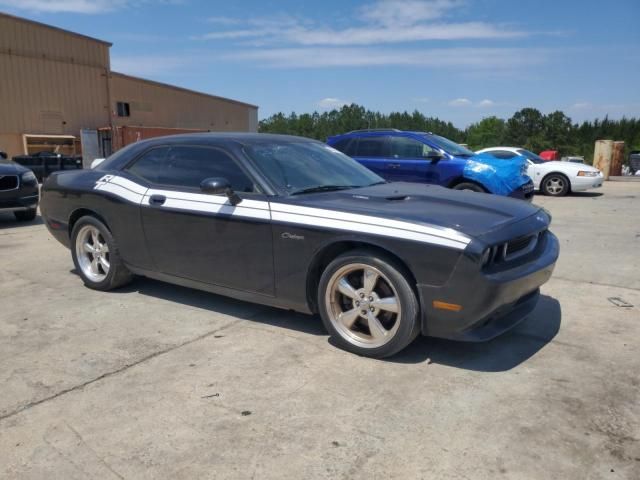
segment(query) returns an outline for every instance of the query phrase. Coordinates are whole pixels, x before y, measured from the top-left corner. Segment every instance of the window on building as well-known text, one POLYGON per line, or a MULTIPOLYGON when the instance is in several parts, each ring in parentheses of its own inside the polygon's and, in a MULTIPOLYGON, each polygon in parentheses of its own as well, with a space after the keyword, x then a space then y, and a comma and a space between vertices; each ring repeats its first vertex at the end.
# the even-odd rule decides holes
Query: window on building
POLYGON ((120 117, 129 117, 130 115, 130 106, 128 102, 117 102, 117 115, 120 117))
POLYGON ((179 147, 164 147, 153 149, 142 156, 128 169, 129 172, 154 184, 175 187, 186 187, 192 189, 199 189, 201 182, 207 178, 218 177, 227 179, 236 192, 257 192, 256 186, 229 155, 223 151, 215 148, 191 146, 179 147))

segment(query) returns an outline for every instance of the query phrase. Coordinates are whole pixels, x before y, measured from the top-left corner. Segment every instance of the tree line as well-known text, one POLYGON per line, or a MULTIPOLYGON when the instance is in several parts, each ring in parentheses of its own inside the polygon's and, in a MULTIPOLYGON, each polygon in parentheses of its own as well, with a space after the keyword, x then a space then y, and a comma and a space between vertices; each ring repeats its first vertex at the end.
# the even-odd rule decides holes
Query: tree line
POLYGON ((372 128, 396 128, 402 130, 432 132, 468 146, 474 150, 499 145, 524 147, 536 153, 545 150, 558 150, 561 155, 580 155, 592 163, 595 141, 599 139, 625 140, 626 158, 631 150, 640 150, 640 118, 623 118, 619 120, 605 119, 575 123, 560 110, 545 115, 535 108, 523 108, 506 120, 493 116, 485 118, 463 130, 438 118, 426 116, 417 110, 413 112, 394 112, 387 114, 372 111, 354 103, 338 109, 322 113, 288 114, 278 113, 259 122, 259 132, 298 135, 325 141, 330 136, 354 130, 372 128))

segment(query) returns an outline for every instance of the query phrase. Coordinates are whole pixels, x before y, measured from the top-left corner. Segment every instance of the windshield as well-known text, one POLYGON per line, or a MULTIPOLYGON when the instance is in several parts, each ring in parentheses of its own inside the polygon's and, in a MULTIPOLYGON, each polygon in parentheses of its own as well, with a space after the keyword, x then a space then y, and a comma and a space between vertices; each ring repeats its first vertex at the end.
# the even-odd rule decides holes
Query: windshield
POLYGON ((525 149, 518 149, 517 151, 531 161, 536 164, 545 163, 545 162, 546 161, 536 154, 525 149))
POLYGON ((424 136, 430 140, 434 144, 439 148, 443 150, 447 153, 453 156, 459 156, 468 157, 476 155, 472 151, 444 137, 432 134, 424 134, 424 136))
POLYGON ((314 191, 325 191, 368 186, 384 182, 384 180, 349 157, 326 145, 313 142, 296 142, 286 143, 272 142, 253 145, 245 148, 245 152, 254 162, 256 166, 272 184, 280 190, 288 194, 310 193, 314 191))

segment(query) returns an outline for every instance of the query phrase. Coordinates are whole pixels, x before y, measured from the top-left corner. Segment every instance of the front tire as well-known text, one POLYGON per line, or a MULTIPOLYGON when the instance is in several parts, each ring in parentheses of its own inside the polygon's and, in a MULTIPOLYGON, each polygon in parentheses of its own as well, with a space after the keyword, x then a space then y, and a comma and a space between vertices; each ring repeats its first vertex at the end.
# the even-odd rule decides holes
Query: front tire
POLYGON ((464 182, 458 184, 453 187, 454 190, 471 191, 479 193, 487 193, 487 191, 482 187, 481 186, 474 183, 468 182, 464 182))
POLYGON ((356 354, 376 358, 383 358, 393 355, 403 349, 415 339, 419 332, 419 306, 416 296, 404 270, 392 260, 372 251, 358 250, 340 255, 327 266, 320 279, 318 298, 319 311, 325 326, 332 338, 339 347, 356 354))
POLYGON ((106 291, 114 289, 129 283, 133 277, 122 261, 118 249, 117 243, 108 228, 97 218, 90 216, 84 216, 77 221, 73 228, 71 238, 71 249, 73 261, 77 271, 87 287, 97 290, 106 291))
POLYGON ((551 174, 543 179, 542 184, 542 190, 545 195, 558 197, 565 196, 569 191, 570 185, 569 181, 567 177, 561 174, 551 174))
POLYGON ((16 211, 15 210, 14 215, 17 221, 32 221, 36 218, 37 212, 37 208, 33 208, 33 209, 24 210, 20 211, 16 211))

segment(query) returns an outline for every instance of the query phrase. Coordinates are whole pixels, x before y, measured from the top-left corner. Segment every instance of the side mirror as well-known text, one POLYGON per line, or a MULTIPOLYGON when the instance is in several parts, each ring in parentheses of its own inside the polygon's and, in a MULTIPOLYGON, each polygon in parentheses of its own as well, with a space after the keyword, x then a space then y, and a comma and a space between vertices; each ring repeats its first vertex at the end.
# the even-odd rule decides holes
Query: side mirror
POLYGON ((425 158, 432 161, 433 162, 437 162, 443 159, 444 157, 442 153, 435 150, 431 150, 426 154, 425 158))
POLYGON ((200 188, 202 192, 215 195, 220 194, 225 194, 228 198, 231 204, 235 206, 241 202, 242 200, 233 190, 229 181, 225 178, 217 177, 209 178, 202 181, 200 185, 200 188))
POLYGON ((3 151, 0 151, 0 158, 5 159, 9 158, 8 157, 7 153, 3 151))

